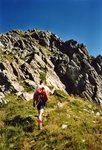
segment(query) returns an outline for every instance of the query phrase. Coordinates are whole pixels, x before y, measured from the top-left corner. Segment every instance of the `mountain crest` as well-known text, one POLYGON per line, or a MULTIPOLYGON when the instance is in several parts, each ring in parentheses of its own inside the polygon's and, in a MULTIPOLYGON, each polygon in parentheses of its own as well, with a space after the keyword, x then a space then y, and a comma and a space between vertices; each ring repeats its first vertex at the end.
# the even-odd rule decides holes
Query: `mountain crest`
POLYGON ((85 45, 77 43, 77 41, 73 40, 64 41, 54 34, 48 31, 34 30, 23 31, 19 30, 14 30, 0 35, 0 93, 4 94, 4 95, 10 92, 22 92, 24 84, 28 85, 28 79, 30 84, 32 80, 36 85, 41 78, 45 79, 48 85, 53 86, 56 88, 63 90, 71 94, 79 95, 89 100, 95 101, 102 106, 102 56, 93 57, 89 55, 88 51, 85 45))

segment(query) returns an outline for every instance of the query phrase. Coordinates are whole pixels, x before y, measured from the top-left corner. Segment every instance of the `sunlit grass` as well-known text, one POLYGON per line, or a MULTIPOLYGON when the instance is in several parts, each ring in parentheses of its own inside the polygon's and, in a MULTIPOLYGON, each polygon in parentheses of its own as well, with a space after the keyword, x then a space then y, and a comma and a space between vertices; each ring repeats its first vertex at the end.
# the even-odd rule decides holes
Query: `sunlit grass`
POLYGON ((37 117, 37 109, 33 107, 32 102, 32 100, 28 101, 25 101, 19 98, 14 94, 9 95, 5 97, 5 98, 8 103, 7 105, 1 108, 0 112, 0 149, 2 150, 9 149, 7 150, 12 149, 31 150, 29 149, 36 150, 40 149, 45 150, 60 150, 64 149, 73 150, 101 150, 102 146, 102 111, 99 106, 89 101, 84 100, 77 96, 77 97, 67 95, 60 91, 57 91, 60 93, 52 96, 49 96, 49 100, 45 109, 45 110, 43 118, 43 126, 42 130, 38 130, 37 117), (61 98, 61 95, 65 95, 63 96, 61 98))

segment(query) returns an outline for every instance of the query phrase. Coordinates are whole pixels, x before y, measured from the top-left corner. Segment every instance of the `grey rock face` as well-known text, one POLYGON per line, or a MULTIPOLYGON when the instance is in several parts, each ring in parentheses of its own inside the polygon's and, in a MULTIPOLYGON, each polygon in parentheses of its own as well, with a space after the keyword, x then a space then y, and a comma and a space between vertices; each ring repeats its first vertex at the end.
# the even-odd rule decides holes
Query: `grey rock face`
POLYGON ((102 76, 102 56, 100 55, 98 56, 92 60, 92 61, 91 65, 95 68, 96 72, 102 76))
POLYGON ((81 96, 89 100, 97 102, 101 105, 102 103, 102 56, 98 56, 95 58, 89 55, 86 46, 83 44, 76 43, 78 42, 74 40, 64 41, 59 38, 59 37, 52 33, 47 31, 34 30, 30 30, 25 32, 19 30, 16 30, 0 35, 0 90, 3 94, 13 92, 22 92, 24 89, 20 82, 22 82, 30 86, 38 84, 41 77, 46 78, 47 83, 51 86, 53 86, 62 90, 66 91, 70 94, 76 94, 81 96))

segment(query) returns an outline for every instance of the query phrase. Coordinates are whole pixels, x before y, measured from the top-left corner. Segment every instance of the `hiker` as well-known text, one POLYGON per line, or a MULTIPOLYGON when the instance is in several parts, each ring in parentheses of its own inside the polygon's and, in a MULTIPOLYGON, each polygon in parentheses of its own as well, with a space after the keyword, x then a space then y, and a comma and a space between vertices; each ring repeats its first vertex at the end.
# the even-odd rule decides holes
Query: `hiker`
POLYGON ((41 80, 40 83, 40 85, 35 87, 33 98, 33 103, 34 107, 37 106, 38 112, 38 125, 41 130, 42 126, 42 116, 44 112, 44 108, 48 100, 48 94, 53 94, 54 93, 54 89, 52 90, 51 90, 43 83, 45 82, 41 80))

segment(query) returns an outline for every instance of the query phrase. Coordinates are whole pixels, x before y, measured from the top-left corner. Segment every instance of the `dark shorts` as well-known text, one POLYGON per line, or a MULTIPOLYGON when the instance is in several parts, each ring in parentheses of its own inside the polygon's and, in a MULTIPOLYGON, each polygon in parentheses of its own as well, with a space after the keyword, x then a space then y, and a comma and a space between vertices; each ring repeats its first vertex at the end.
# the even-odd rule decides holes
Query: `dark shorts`
POLYGON ((37 109, 40 110, 44 108, 47 102, 48 101, 40 101, 38 105, 37 104, 37 109))

